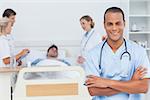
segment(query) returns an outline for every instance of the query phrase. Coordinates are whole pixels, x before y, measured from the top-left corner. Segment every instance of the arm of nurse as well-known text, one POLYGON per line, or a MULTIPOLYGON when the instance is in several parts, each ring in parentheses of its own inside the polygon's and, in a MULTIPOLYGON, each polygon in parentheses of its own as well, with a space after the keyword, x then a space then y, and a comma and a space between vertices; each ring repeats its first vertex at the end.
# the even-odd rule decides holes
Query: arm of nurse
MULTIPOLYGON (((21 56, 25 55, 30 51, 28 49, 24 49, 14 57, 16 57, 16 60, 20 59, 21 56)), ((7 57, 3 59, 4 64, 9 64, 10 62, 10 57, 7 57)))

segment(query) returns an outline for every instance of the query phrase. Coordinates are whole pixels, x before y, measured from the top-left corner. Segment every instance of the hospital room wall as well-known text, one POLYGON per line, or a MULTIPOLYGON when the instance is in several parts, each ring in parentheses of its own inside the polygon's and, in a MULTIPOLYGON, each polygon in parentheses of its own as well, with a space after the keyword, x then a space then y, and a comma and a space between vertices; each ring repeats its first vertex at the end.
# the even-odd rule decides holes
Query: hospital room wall
MULTIPOLYGON (((58 44, 59 47, 68 49, 69 53, 69 55, 74 56, 79 53, 79 48, 81 39, 84 32, 83 31, 81 27, 79 22, 79 18, 84 15, 89 15, 94 19, 95 23, 95 30, 96 32, 101 34, 101 35, 105 34, 105 31, 103 27, 103 14, 106 9, 107 8, 111 6, 118 6, 122 8, 125 12, 126 17, 128 22, 128 0, 127 1, 121 0, 12 0, 1 0, 0 3, 0 13, 1 15, 5 8, 11 8, 15 10, 17 12, 16 21, 15 25, 14 25, 12 33, 14 36, 18 47, 30 47, 37 48, 37 44, 38 46, 39 44, 38 49, 41 45, 41 48, 48 46, 52 43, 58 44)), ((126 34, 128 30, 128 26, 126 29, 126 34)))

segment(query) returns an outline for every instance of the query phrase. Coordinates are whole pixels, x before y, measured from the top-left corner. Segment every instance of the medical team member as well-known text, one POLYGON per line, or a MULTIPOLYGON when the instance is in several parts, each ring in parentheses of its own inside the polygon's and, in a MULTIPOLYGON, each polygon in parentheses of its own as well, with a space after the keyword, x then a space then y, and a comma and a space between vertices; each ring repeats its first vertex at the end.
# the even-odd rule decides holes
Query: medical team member
MULTIPOLYGON (((5 9, 2 15, 3 19, 5 17, 9 19, 10 22, 11 20, 11 27, 12 25, 11 29, 13 27, 16 20, 16 13, 13 9, 9 8, 5 9)), ((15 47, 14 38, 12 34, 11 33, 7 33, 6 36, 5 40, 6 39, 7 39, 9 46, 11 56, 14 56, 16 51, 15 52, 15 47)), ((22 60, 18 60, 18 65, 21 65, 22 62, 20 61, 22 60)), ((25 49, 21 51, 29 52, 29 50, 27 49, 25 49)), ((21 57, 22 58, 24 55, 21 56, 21 57)))
POLYGON ((150 76, 150 65, 146 51, 144 48, 129 40, 123 38, 123 36, 125 25, 125 20, 123 11, 120 8, 116 7, 110 7, 105 11, 104 18, 104 27, 106 31, 107 35, 107 39, 99 44, 88 53, 85 65, 85 69, 87 76, 86 84, 88 88, 91 95, 94 96, 92 100, 141 100, 141 93, 146 93, 148 90, 148 83, 150 76), (133 78, 137 75, 135 75, 139 69, 145 70, 146 73, 140 73, 142 77, 140 78, 133 78))
POLYGON ((80 22, 81 26, 85 32, 83 36, 81 41, 80 52, 81 53, 77 60, 77 61, 79 64, 83 64, 85 60, 85 56, 87 52, 88 51, 98 44, 99 44, 101 40, 100 35, 100 34, 95 32, 94 28, 94 24, 93 19, 88 15, 84 15, 86 16, 82 16, 80 19, 80 22))
MULTIPOLYGON (((0 55, 1 65, 0 66, 3 67, 8 67, 8 66, 10 63, 11 52, 10 49, 11 51, 9 43, 7 36, 8 33, 11 33, 12 25, 12 20, 11 22, 8 18, 4 17, 6 18, 0 18, 0 55)), ((26 55, 29 51, 28 49, 23 49, 21 52, 16 55, 15 56, 17 62, 22 56, 26 55)))
POLYGON ((12 9, 9 8, 5 9, 2 15, 2 17, 6 17, 7 18, 12 22, 12 27, 14 25, 16 18, 16 12, 12 9))
MULTIPOLYGON (((11 21, 12 25, 13 28, 16 18, 16 12, 12 9, 8 8, 6 9, 5 9, 2 15, 2 17, 6 17, 7 18, 11 21)), ((13 52, 14 50, 15 46, 14 48, 15 44, 14 46, 14 38, 12 34, 10 33, 9 32, 6 36, 8 41, 9 41, 9 47, 12 49, 14 49, 10 51, 13 52)))

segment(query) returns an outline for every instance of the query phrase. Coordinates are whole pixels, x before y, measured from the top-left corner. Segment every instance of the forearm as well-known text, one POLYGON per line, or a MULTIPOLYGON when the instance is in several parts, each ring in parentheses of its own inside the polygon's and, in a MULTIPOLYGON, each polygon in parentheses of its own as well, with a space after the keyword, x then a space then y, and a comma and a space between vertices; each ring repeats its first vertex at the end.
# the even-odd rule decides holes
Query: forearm
POLYGON ((111 88, 103 88, 93 87, 89 87, 88 89, 91 96, 109 96, 114 95, 120 93, 119 91, 111 88))
POLYGON ((18 55, 17 53, 16 57, 15 55, 16 61, 20 59, 22 55, 20 52, 18 55))
POLYGON ((110 80, 109 85, 108 83, 108 87, 110 87, 119 91, 128 93, 133 94, 142 93, 146 93, 148 90, 148 80, 150 79, 144 79, 142 80, 136 80, 124 81, 120 81, 110 80))

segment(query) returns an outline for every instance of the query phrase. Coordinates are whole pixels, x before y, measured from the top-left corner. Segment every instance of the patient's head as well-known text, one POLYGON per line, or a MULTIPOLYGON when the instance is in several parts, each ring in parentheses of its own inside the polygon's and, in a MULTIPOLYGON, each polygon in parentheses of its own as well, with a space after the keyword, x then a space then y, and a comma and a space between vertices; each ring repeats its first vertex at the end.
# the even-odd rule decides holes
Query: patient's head
POLYGON ((47 51, 47 58, 57 58, 58 56, 58 47, 57 46, 53 44, 53 45, 50 46, 47 51))

